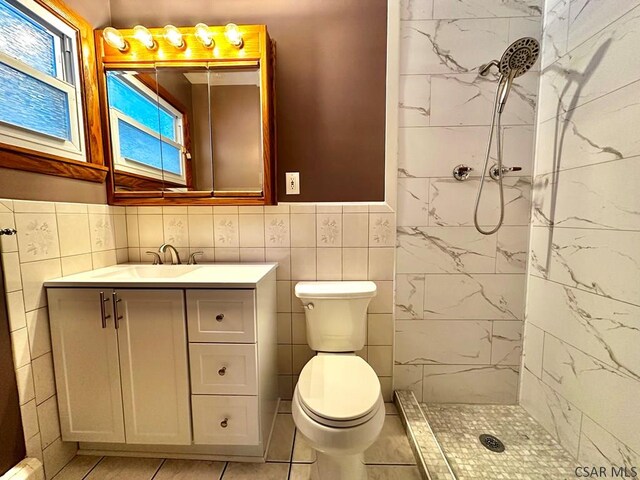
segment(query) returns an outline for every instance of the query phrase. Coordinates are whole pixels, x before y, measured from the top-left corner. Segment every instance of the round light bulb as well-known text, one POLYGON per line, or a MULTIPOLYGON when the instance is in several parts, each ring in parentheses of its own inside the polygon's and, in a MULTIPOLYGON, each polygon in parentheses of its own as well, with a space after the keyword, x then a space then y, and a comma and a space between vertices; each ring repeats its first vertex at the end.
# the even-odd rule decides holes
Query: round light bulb
POLYGON ((243 40, 242 35, 237 25, 232 23, 228 23, 225 28, 225 36, 231 45, 235 46, 237 48, 242 48, 243 44, 243 40))
POLYGON ((112 27, 108 27, 103 30, 103 37, 106 42, 111 46, 121 51, 127 50, 128 44, 121 33, 116 29, 112 27))
POLYGON ((156 43, 153 38, 153 36, 149 30, 145 27, 141 25, 136 25, 133 30, 134 34, 133 36, 143 44, 147 49, 151 50, 156 47, 156 43))
POLYGON ((210 48, 214 46, 215 44, 208 26, 203 23, 198 23, 195 27, 195 35, 198 39, 205 47, 210 48))
POLYGON ((185 45, 182 34, 176 26, 170 25, 166 25, 164 28, 164 38, 172 45, 177 48, 181 48, 185 45))

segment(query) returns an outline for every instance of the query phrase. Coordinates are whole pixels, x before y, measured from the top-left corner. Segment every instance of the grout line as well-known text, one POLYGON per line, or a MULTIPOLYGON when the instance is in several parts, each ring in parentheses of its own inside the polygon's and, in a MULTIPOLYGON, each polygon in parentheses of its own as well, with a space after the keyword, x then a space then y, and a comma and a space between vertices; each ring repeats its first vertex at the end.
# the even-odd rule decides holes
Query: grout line
POLYGON ((167 460, 165 457, 160 463, 156 470, 149 480, 153 480, 157 475, 167 460))
POLYGON ((229 464, 229 462, 225 462, 222 470, 218 479, 219 480, 223 480, 223 478, 226 472, 227 468, 229 464))
MULTIPOLYGON (((95 464, 82 478, 84 480, 84 479, 88 478, 92 471, 96 469, 97 467, 105 458, 103 455, 95 464)), ((76 456, 77 458, 77 455, 76 456)))

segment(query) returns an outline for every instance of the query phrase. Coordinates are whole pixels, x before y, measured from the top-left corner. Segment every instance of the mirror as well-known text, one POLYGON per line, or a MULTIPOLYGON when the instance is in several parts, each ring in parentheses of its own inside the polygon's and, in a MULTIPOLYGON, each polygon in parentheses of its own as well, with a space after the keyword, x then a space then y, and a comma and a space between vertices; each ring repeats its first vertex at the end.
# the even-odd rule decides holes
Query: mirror
POLYGON ((131 30, 120 30, 126 48, 119 49, 104 41, 100 31, 96 32, 98 55, 104 76, 101 80, 103 118, 108 127, 104 145, 108 147, 111 172, 110 204, 132 205, 155 204, 190 204, 261 205, 274 203, 275 139, 273 97, 273 47, 264 25, 240 26, 243 41, 239 46, 229 43, 224 35, 224 27, 208 27, 214 38, 209 48, 200 41, 191 27, 181 27, 183 47, 169 44, 159 28, 149 29, 155 43, 153 49, 142 45, 131 30))
POLYGON ((214 190, 217 195, 236 192, 260 194, 263 188, 263 173, 262 168, 263 150, 260 85, 260 69, 220 70, 211 71, 210 84, 210 100, 214 190))
POLYGON ((211 141, 208 105, 208 69, 157 69, 150 71, 111 70, 106 73, 107 93, 111 139, 111 149, 116 191, 157 192, 167 191, 212 190, 211 159, 211 141), (188 75, 200 77, 204 83, 201 88, 192 88, 188 75))

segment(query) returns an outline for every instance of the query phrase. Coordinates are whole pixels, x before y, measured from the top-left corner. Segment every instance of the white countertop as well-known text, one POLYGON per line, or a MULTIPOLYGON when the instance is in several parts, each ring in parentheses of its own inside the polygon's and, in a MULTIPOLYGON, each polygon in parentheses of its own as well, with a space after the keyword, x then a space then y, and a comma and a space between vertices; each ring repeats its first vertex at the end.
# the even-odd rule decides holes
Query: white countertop
POLYGON ((217 264, 173 265, 122 264, 80 273, 43 282, 45 287, 92 287, 165 288, 254 288, 263 278, 277 267, 278 263, 219 263, 217 264))

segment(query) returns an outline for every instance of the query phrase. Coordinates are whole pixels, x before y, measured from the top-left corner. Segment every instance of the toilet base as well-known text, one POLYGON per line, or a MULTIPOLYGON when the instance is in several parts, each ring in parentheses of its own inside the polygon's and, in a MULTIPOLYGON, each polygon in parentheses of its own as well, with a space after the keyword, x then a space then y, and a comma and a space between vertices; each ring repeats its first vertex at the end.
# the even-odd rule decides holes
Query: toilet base
POLYGON ((312 480, 367 480, 367 473, 363 453, 348 455, 341 455, 337 456, 325 454, 317 450, 317 460, 312 467, 312 480))

